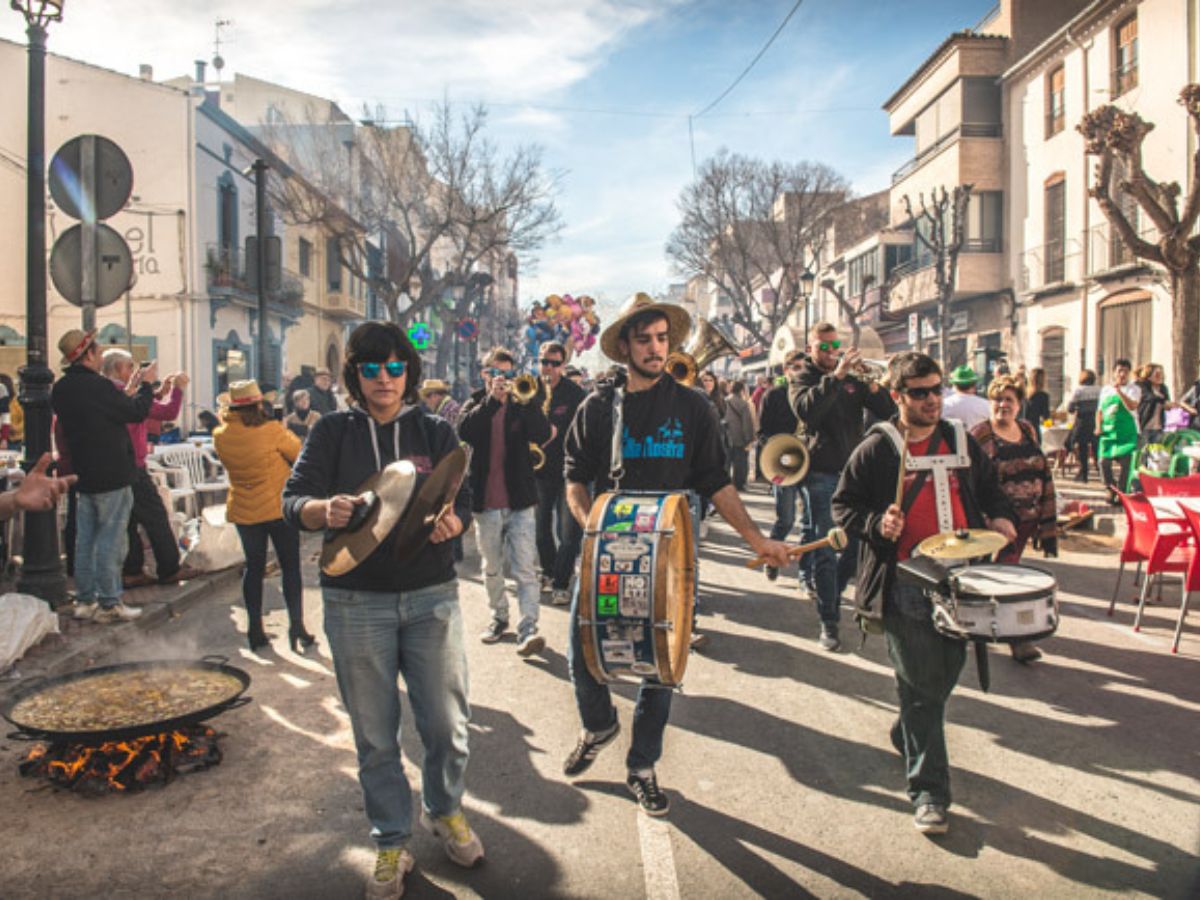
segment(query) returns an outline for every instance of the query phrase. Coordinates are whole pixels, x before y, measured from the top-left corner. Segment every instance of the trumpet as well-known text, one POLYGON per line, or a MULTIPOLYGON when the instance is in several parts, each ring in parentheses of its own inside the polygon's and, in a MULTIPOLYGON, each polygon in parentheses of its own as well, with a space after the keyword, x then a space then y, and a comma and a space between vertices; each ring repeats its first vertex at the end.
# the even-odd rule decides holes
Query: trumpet
POLYGON ((867 359, 860 359, 852 370, 855 377, 867 384, 874 383, 886 387, 889 374, 889 366, 887 360, 867 359))
POLYGON ((513 400, 523 405, 532 402, 537 396, 540 389, 540 380, 531 374, 521 374, 512 379, 509 385, 509 390, 513 400))

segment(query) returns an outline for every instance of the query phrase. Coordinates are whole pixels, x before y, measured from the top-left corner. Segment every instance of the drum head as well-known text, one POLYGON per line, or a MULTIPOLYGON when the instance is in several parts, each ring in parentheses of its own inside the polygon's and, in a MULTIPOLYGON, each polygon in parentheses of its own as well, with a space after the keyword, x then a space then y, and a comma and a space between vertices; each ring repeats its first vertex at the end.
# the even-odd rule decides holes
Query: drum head
POLYGON ((959 598, 968 602, 974 598, 993 598, 999 602, 1013 602, 1041 598, 1055 593, 1056 581, 1051 574, 1040 569, 1021 565, 985 564, 955 569, 952 574, 959 598))

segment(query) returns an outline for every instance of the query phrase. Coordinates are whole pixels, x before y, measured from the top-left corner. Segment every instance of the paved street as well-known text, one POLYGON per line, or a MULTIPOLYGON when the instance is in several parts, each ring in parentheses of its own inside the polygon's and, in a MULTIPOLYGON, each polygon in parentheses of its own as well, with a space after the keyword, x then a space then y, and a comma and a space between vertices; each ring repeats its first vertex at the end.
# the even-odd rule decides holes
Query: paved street
MULTIPOLYGON (((623 737, 575 784, 562 777, 561 764, 578 728, 565 662, 567 610, 544 606, 545 657, 523 662, 511 641, 484 647, 473 637, 489 617, 477 572, 468 566, 461 586, 471 668, 472 740, 467 810, 487 849, 488 863, 474 872, 455 868, 425 833, 412 841, 418 864, 405 896, 509 897, 960 896, 1093 896, 1102 892, 1168 897, 1196 896, 1200 819, 1200 763, 1196 740, 1200 695, 1200 610, 1193 614, 1179 657, 1167 652, 1178 603, 1174 586, 1141 635, 1132 634, 1128 604, 1113 622, 1103 615, 1117 569, 1114 551, 1078 538, 1051 568, 1058 577, 1065 621, 1040 662, 1024 668, 994 650, 991 693, 980 692, 971 662, 950 705, 948 730, 956 803, 949 837, 931 841, 913 830, 899 762, 886 737, 896 710, 894 685, 882 638, 829 655, 815 646, 816 610, 796 598, 793 576, 771 584, 742 567, 746 555, 724 524, 715 524, 702 554, 704 652, 691 658, 684 693, 676 697, 659 776, 672 799, 671 815, 661 822, 639 815, 623 784, 632 692, 619 690, 623 737)), ((326 647, 309 659, 289 654, 279 592, 270 593, 275 652, 254 658, 243 647, 244 616, 235 584, 205 597, 105 660, 223 652, 252 675, 254 703, 215 720, 227 734, 223 765, 140 795, 89 800, 39 787, 15 774, 23 743, 0 742, 0 804, 5 820, 0 892, 5 898, 77 896, 356 897, 371 861, 347 718, 339 706, 326 647)), ((419 779, 420 743, 410 730, 404 741, 410 778, 419 779)), ((760 523, 770 516, 768 497, 757 487, 749 500, 760 523)), ((305 591, 310 626, 320 626, 319 591, 305 591)))

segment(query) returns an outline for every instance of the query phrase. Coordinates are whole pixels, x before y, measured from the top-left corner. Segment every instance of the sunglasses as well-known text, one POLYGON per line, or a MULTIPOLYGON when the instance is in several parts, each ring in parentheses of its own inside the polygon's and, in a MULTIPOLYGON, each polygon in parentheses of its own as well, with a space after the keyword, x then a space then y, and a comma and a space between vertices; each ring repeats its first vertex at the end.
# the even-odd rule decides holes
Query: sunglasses
POLYGON ((822 341, 817 346, 821 352, 828 352, 839 349, 842 345, 841 340, 836 340, 832 341, 822 341))
POLYGON ((548 367, 559 367, 563 365, 563 361, 545 358, 541 358, 539 361, 540 365, 548 367))
POLYGON ((407 363, 403 361, 389 361, 385 363, 375 362, 366 362, 358 364, 358 370, 361 377, 367 380, 373 380, 377 378, 381 371, 385 371, 390 378, 396 379, 401 377, 406 373, 407 363))
POLYGON ((508 378, 514 373, 511 369, 504 369, 493 367, 482 369, 483 374, 493 378, 502 376, 508 378))
POLYGON ((915 400, 923 400, 932 395, 937 397, 941 397, 943 393, 943 385, 940 384, 928 387, 918 387, 906 388, 900 389, 902 393, 915 400))

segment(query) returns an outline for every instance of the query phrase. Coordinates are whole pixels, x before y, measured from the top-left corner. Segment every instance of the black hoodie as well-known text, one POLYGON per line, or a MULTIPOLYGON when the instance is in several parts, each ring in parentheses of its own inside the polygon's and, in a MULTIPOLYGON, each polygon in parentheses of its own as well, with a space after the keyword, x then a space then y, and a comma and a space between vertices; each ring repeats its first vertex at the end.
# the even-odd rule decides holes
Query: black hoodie
POLYGON ((888 392, 883 388, 873 391, 863 382, 851 376, 841 379, 823 370, 813 360, 806 360, 799 377, 794 410, 804 425, 812 472, 835 474, 840 472, 864 434, 864 409, 870 410, 878 419, 886 420, 896 414, 896 408, 888 392))
MULTIPOLYGON (((355 494, 366 479, 390 463, 400 459, 411 459, 418 473, 417 489, 438 462, 459 446, 452 427, 447 422, 416 407, 406 407, 394 421, 381 425, 359 407, 324 415, 315 423, 287 482, 283 495, 283 516, 291 525, 304 529, 299 510, 309 500, 326 499, 338 493, 355 494)), ((374 552, 350 573, 336 577, 320 574, 322 586, 364 591, 387 592, 409 591, 452 580, 455 576, 452 541, 429 545, 414 559, 399 567, 394 560, 392 545, 396 528, 374 552)), ((470 491, 465 482, 453 505, 465 529, 471 524, 470 491)))
MULTIPOLYGON (((529 444, 543 444, 551 437, 550 424, 542 410, 540 399, 523 404, 510 399, 506 403, 504 473, 510 510, 525 509, 537 504, 537 492, 529 444)), ((483 512, 490 457, 492 418, 503 406, 484 389, 478 389, 463 408, 458 424, 458 433, 462 440, 473 448, 470 472, 470 482, 473 495, 473 510, 483 512)))

